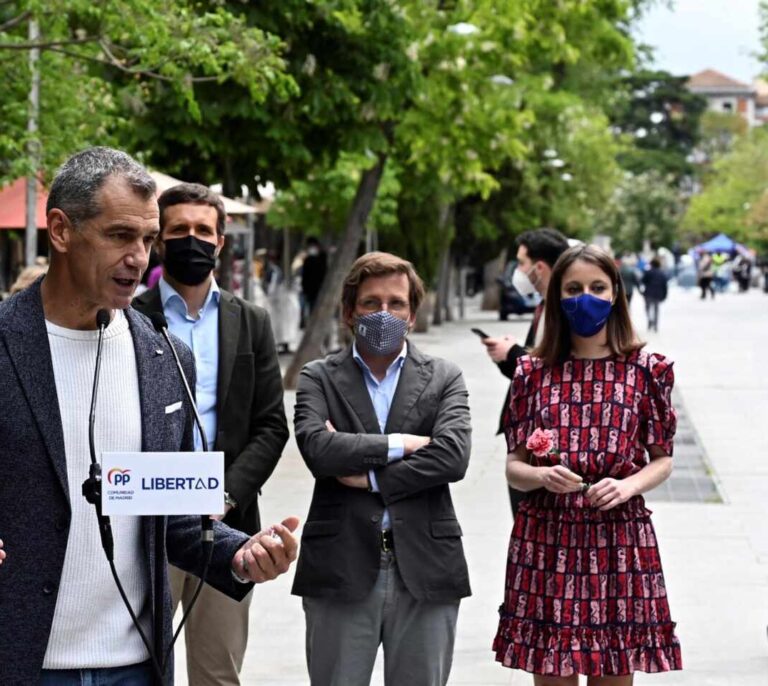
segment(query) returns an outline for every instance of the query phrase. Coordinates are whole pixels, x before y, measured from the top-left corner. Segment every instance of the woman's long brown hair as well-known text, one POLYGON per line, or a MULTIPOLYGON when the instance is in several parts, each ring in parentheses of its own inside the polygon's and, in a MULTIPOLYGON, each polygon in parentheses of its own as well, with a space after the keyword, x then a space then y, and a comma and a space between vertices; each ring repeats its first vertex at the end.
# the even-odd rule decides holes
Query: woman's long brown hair
POLYGON ((547 291, 544 318, 544 335, 542 341, 531 353, 535 356, 541 358, 546 366, 553 366, 567 359, 571 352, 572 342, 570 325, 560 306, 563 275, 573 263, 580 260, 594 265, 601 269, 611 281, 616 298, 607 322, 607 343, 613 354, 628 354, 642 347, 644 343, 638 339, 631 322, 624 286, 617 268, 612 258, 603 250, 594 246, 580 245, 566 250, 554 265, 547 291))

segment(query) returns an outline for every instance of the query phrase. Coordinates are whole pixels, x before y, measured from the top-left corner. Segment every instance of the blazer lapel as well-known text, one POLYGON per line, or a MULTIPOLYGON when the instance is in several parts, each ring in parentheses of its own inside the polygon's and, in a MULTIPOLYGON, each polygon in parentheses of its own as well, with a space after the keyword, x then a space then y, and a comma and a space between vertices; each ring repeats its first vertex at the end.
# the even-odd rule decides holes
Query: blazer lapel
POLYGON ((408 353, 402 368, 395 393, 386 424, 385 433, 395 433, 400 431, 406 419, 410 414, 419 398, 422 394, 431 377, 427 362, 411 342, 408 342, 408 353))
POLYGON ((41 436, 65 495, 69 499, 63 431, 47 332, 40 294, 40 279, 17 298, 15 314, 5 332, 0 331, 0 335, 4 336, 11 361, 35 419, 41 436))
POLYGON ((221 290, 219 306, 219 321, 218 325, 219 345, 218 373, 217 384, 217 416, 221 417, 224 410, 224 404, 226 400, 226 392, 229 387, 236 357, 241 325, 241 306, 231 294, 221 290))
POLYGON ((377 434, 381 432, 372 402, 368 392, 362 370, 354 359, 350 348, 335 360, 336 368, 331 378, 342 395, 359 419, 366 432, 372 434, 377 434))

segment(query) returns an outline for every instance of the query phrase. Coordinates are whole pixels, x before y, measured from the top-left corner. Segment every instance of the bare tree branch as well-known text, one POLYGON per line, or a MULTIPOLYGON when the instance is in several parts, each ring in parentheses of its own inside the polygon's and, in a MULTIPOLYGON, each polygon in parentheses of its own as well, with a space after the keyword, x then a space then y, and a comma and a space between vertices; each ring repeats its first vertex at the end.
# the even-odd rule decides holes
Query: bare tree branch
POLYGON ((0 33, 11 29, 25 21, 31 16, 31 11, 24 11, 19 15, 11 19, 0 25, 0 33))

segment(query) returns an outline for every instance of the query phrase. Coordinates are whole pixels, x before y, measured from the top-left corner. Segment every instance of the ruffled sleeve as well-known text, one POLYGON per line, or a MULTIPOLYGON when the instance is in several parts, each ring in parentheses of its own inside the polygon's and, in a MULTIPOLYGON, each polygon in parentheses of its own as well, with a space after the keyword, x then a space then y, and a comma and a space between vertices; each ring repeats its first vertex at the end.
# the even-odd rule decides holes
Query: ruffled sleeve
POLYGON ((664 450, 665 454, 671 456, 673 452, 673 440, 677 425, 677 418, 672 403, 671 397, 674 384, 674 377, 673 362, 661 355, 652 354, 648 356, 648 380, 647 409, 644 424, 644 443, 647 448, 658 446, 664 450))
POLYGON ((504 430, 509 452, 513 452, 518 445, 526 442, 533 430, 533 421, 535 409, 535 389, 530 376, 533 368, 532 359, 529 355, 523 355, 518 359, 513 378, 510 396, 510 404, 504 418, 504 430))

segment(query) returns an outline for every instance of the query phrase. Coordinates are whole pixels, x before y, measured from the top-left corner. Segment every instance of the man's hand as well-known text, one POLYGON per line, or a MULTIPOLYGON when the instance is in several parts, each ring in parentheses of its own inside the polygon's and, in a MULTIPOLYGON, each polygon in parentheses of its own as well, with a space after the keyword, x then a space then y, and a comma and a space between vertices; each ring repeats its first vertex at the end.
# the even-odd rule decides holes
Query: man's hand
POLYGON ((337 477, 337 480, 344 485, 353 488, 368 489, 368 478, 366 474, 357 474, 359 475, 343 476, 337 477))
POLYGON ((551 467, 542 467, 542 484, 545 489, 551 492, 562 494, 581 490, 583 482, 582 477, 576 474, 563 465, 556 465, 551 467))
POLYGON ((3 549, 3 545, 4 545, 2 540, 0 540, 0 564, 1 566, 6 557, 6 553, 3 549))
POLYGON ((604 478, 589 488, 586 494, 586 496, 592 506, 604 511, 611 509, 625 502, 635 495, 631 486, 624 481, 611 478, 604 478))
POLYGON ((233 570, 238 576, 256 583, 260 583, 271 580, 288 571, 291 563, 296 560, 298 547, 298 538, 292 533, 298 528, 299 520, 296 516, 290 516, 278 524, 257 533, 236 552, 231 564, 233 570))
POLYGON ((505 336, 503 337, 491 337, 480 340, 485 346, 489 357, 496 363, 502 362, 507 359, 508 352, 516 343, 516 339, 512 336, 505 336))
POLYGON ((407 434, 403 434, 404 452, 406 456, 427 445, 431 442, 431 437, 407 434))

